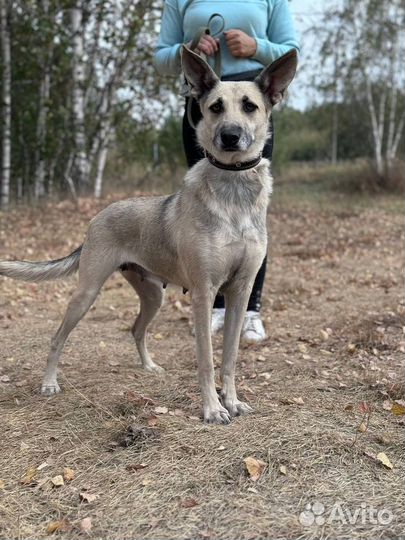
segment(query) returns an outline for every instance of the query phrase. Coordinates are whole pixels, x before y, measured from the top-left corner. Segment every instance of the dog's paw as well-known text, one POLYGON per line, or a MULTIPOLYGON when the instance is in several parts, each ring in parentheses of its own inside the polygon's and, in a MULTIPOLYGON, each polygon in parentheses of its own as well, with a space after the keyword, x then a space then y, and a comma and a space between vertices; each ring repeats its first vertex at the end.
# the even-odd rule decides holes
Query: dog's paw
POLYGON ((223 407, 220 404, 218 408, 204 410, 204 422, 211 424, 220 424, 225 425, 230 423, 231 419, 228 410, 223 407))
POLYGON ((61 390, 57 382, 56 381, 53 383, 46 383, 42 384, 41 390, 41 394, 44 396, 48 397, 52 396, 61 392, 61 390))
POLYGON ((151 363, 144 366, 144 370, 148 372, 154 373, 161 374, 165 373, 165 369, 157 364, 155 363, 151 363))
POLYGON ((224 397, 222 397, 221 401, 229 413, 231 417, 235 417, 253 412, 253 409, 245 402, 240 401, 237 399, 228 400, 224 397))

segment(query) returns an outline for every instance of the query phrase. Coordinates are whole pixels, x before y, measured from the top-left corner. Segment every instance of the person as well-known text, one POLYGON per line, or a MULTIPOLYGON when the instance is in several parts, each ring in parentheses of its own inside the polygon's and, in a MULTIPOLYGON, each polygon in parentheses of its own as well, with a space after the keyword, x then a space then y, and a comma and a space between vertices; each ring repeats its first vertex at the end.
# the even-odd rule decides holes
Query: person
MULTIPOLYGON (((287 0, 165 0, 160 33, 155 52, 155 66, 162 75, 178 75, 181 71, 180 50, 183 43, 191 46, 202 27, 206 27, 209 21, 210 33, 203 33, 192 50, 204 56, 213 69, 220 53, 221 80, 254 80, 263 68, 293 48, 300 51, 287 0)), ((259 342, 266 338, 264 327, 260 315, 262 290, 266 271, 266 257, 255 279, 247 310, 242 337, 249 342, 259 342)), ((195 134, 195 126, 202 117, 197 101, 192 100, 191 109, 187 115, 188 100, 193 98, 186 97, 185 112, 183 120, 183 144, 189 168, 204 157, 203 151, 198 145, 195 134)), ((214 303, 212 319, 212 334, 218 332, 224 325, 225 304, 223 296, 218 295, 214 303)), ((264 148, 262 155, 271 161, 274 138, 273 123, 270 119, 269 130, 269 139, 264 148)))

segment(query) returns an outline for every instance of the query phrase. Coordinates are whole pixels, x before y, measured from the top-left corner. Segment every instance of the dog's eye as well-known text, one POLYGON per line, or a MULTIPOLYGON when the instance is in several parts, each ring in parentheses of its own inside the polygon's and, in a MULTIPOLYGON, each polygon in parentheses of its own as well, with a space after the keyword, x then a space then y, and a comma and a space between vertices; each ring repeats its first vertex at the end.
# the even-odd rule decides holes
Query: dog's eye
POLYGON ((219 114, 223 112, 224 110, 223 104, 221 100, 219 100, 217 101, 208 108, 215 114, 219 114))
POLYGON ((258 109, 258 106, 252 102, 248 100, 244 100, 243 103, 243 108, 244 112, 249 113, 251 113, 258 109))

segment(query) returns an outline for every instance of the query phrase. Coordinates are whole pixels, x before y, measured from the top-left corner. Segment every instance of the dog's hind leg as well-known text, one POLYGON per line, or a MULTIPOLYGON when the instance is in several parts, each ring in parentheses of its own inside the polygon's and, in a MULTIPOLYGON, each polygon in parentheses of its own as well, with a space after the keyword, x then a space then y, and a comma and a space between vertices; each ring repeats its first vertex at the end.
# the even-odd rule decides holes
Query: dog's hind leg
POLYGON ((142 277, 135 271, 121 271, 125 278, 135 290, 139 296, 140 300, 140 311, 132 328, 132 333, 135 340, 136 346, 142 362, 142 366, 146 371, 160 373, 164 372, 163 368, 157 364, 151 359, 146 346, 146 332, 150 323, 163 303, 164 291, 162 284, 158 282, 156 278, 149 276, 142 277))
POLYGON ((251 412, 252 408, 247 404, 239 400, 237 396, 235 382, 235 371, 241 332, 249 298, 253 283, 245 283, 237 282, 230 287, 225 293, 225 307, 226 305, 224 331, 223 356, 221 371, 222 388, 221 395, 221 401, 232 417, 251 412))
POLYGON ((60 392, 60 388, 57 381, 57 369, 59 358, 66 340, 71 332, 87 312, 95 300, 103 284, 116 268, 116 266, 112 260, 102 263, 101 260, 108 260, 104 253, 102 257, 97 254, 87 252, 82 254, 79 271, 79 283, 68 305, 66 313, 62 323, 51 341, 51 348, 49 354, 45 373, 42 384, 41 393, 47 396, 60 392))

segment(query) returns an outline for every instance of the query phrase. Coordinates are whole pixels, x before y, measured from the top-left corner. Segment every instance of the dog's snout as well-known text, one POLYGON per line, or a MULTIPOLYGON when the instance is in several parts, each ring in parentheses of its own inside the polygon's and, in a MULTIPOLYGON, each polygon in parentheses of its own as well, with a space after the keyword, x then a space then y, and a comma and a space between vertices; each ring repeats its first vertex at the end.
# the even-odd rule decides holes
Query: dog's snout
POLYGON ((221 141, 224 150, 232 150, 237 149, 242 133, 242 129, 238 126, 230 126, 232 127, 223 128, 220 133, 221 141))

